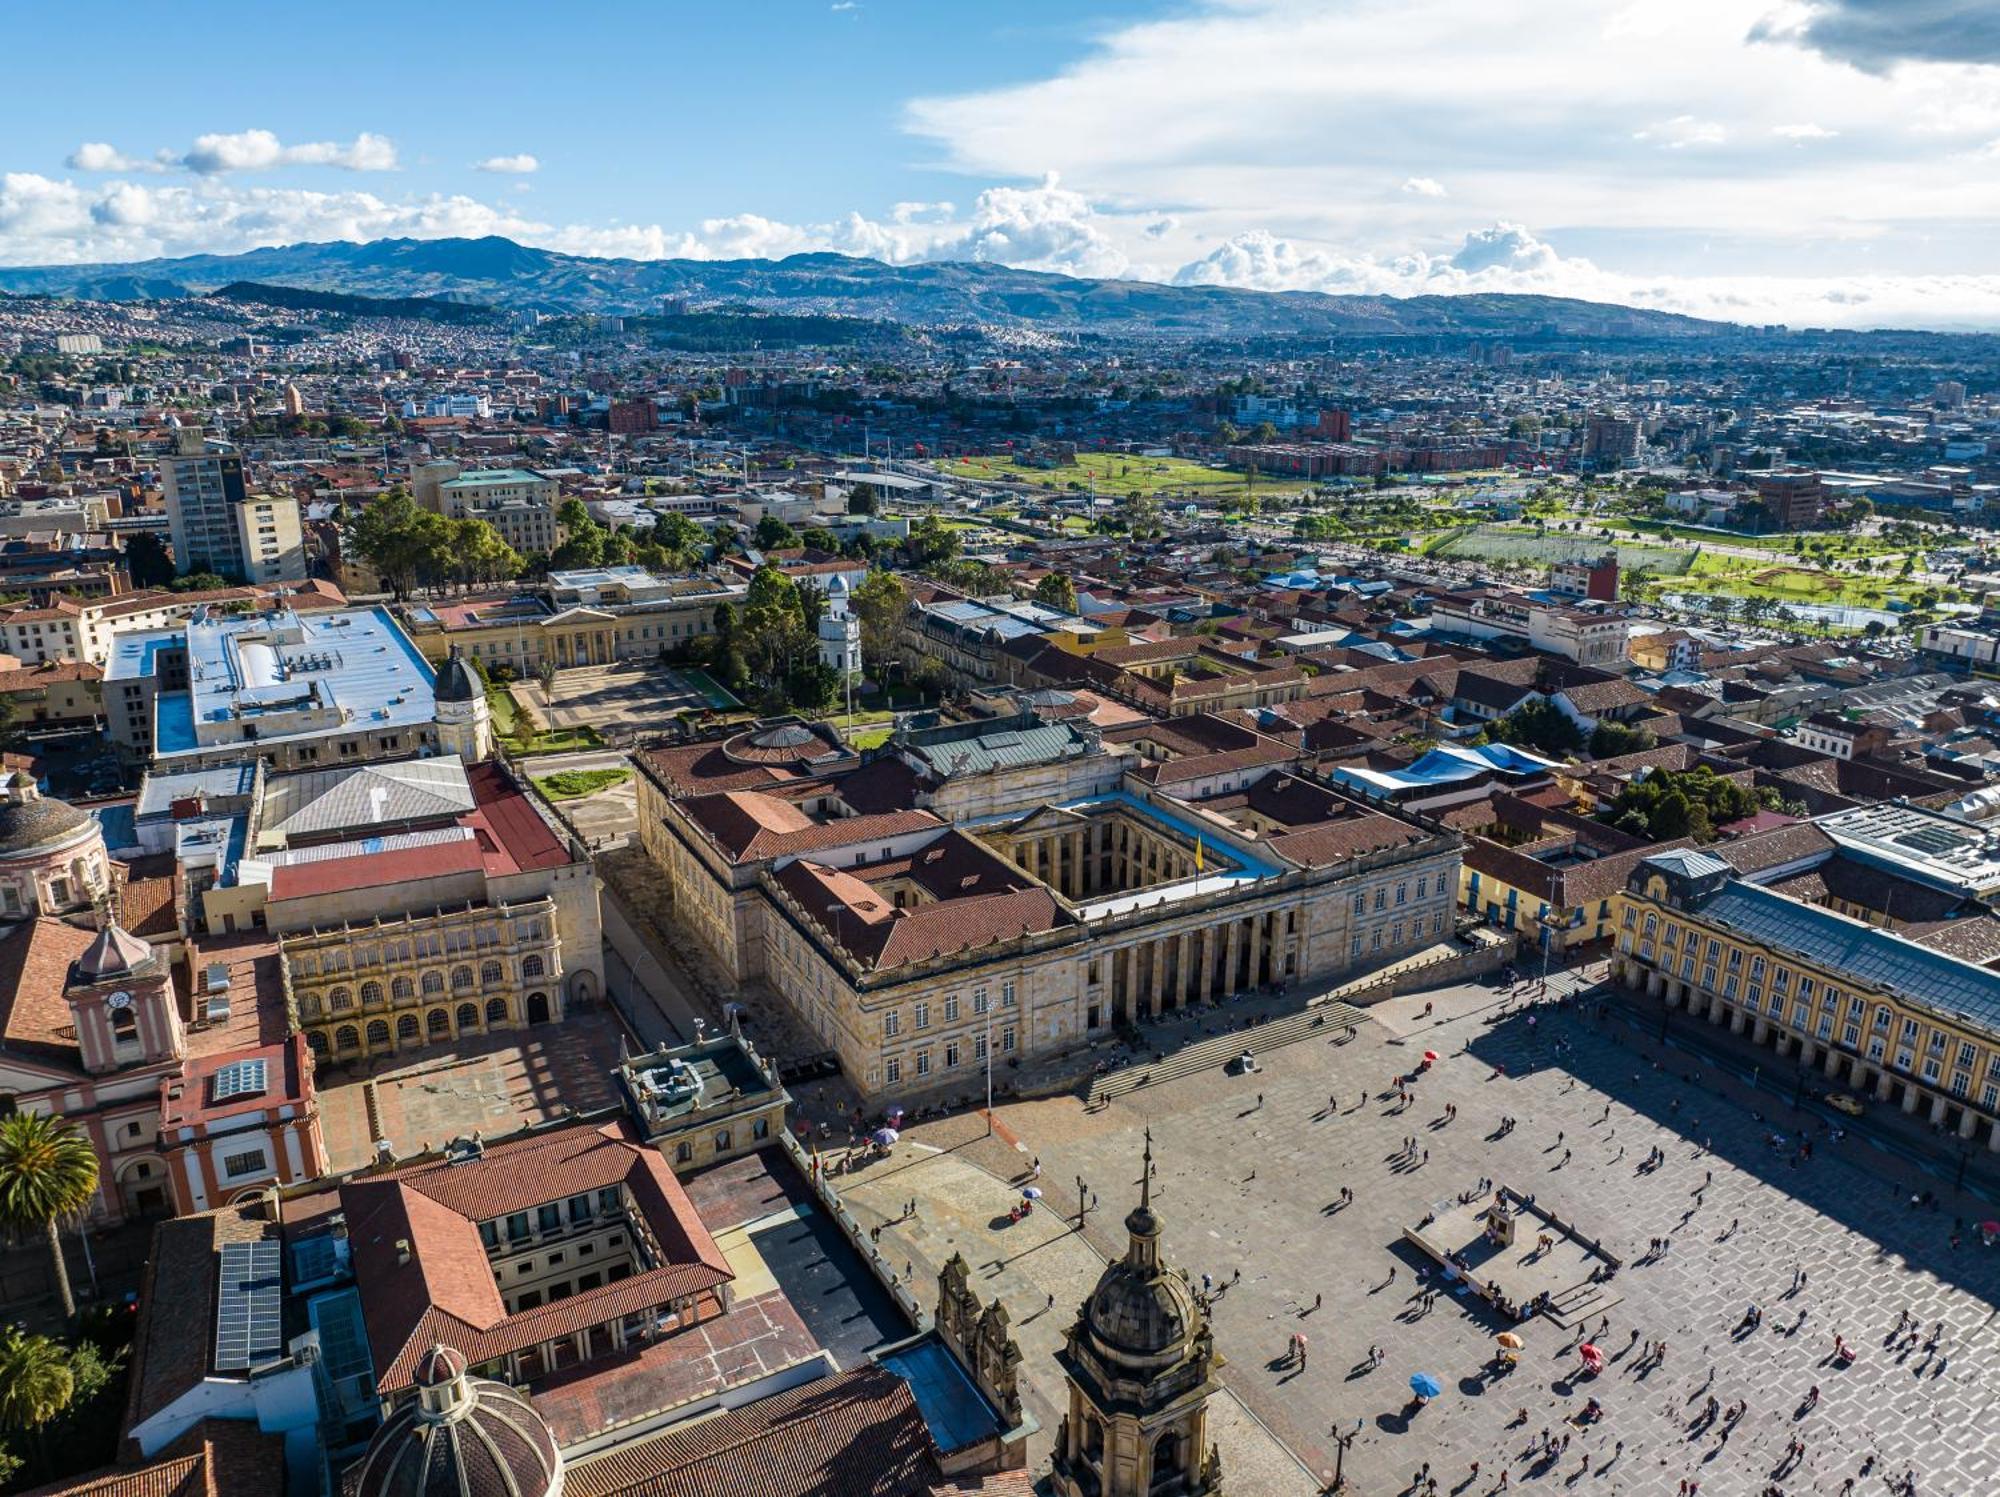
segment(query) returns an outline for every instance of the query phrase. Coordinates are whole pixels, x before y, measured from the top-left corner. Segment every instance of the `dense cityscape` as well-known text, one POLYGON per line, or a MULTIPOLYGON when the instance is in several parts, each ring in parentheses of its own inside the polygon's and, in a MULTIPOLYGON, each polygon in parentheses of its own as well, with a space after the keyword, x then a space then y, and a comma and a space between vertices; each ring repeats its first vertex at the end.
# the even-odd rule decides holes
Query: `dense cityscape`
MULTIPOLYGON (((308 143, 253 129, 140 156, 88 142, 67 169, 126 183, 66 207, 24 170, 0 179, 0 1493, 39 1497, 1003 1497, 1992 1496, 2000 1251, 2000 342, 1976 275, 1918 287, 1966 306, 1917 319, 1820 285, 1833 327, 1775 320, 1776 293, 1598 269, 1498 222, 1448 258, 1321 263, 1255 229, 1218 244, 1175 193, 1008 186, 807 233, 749 216, 666 241, 618 218, 583 236, 526 220, 536 155, 469 165, 518 194, 512 216, 382 190, 309 237, 254 173, 428 170, 379 134, 308 143), (176 193, 214 216, 200 233, 163 224, 176 193), (1311 274, 1222 273, 1253 251, 1311 274)), ((1739 45, 1813 50, 1888 78, 1827 5, 1739 45)), ((1675 114, 1619 135, 1679 163, 1743 127, 1675 114)), ((1834 103, 1762 131, 1793 156, 1860 132, 1834 103)), ((1462 190, 1410 168, 1385 193, 1413 215, 1462 190)))

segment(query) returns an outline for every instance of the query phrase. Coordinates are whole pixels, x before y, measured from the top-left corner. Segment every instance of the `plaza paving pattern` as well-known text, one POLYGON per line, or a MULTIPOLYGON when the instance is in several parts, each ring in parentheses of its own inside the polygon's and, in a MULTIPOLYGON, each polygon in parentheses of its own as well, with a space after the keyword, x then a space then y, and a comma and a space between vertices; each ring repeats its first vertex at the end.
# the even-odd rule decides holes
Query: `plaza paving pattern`
MULTIPOLYGON (((1789 1125, 1703 1091, 1688 1059, 1580 1011, 1493 1020, 1491 990, 1463 989, 1393 1000, 1344 1047, 1316 1040, 1274 1053, 1248 1078, 1213 1071, 1128 1094, 1091 1113, 1073 1096, 1003 1107, 1000 1140, 966 1117, 913 1128, 892 1160, 848 1187, 864 1221, 883 1221, 882 1253, 924 1280, 954 1247, 965 1252, 982 1293, 999 1289, 1020 1327, 1031 1406, 1050 1426, 1032 1450, 1044 1462, 1061 1385, 1049 1355, 1107 1253, 1123 1251, 1122 1218, 1136 1196, 1142 1128, 1153 1130, 1169 1261, 1222 1283, 1214 1316, 1229 1389, 1315 1473, 1333 1469, 1332 1428, 1359 1429, 1345 1472, 1360 1493, 1401 1493, 1425 1461, 1444 1492, 1483 1497, 1506 1469, 1513 1489, 1673 1495, 1694 1479, 1704 1495, 1833 1492, 1873 1454, 1863 1493, 1913 1468, 1923 1497, 2000 1493, 2000 1443, 1990 1435, 1999 1344, 2000 1249, 1948 1245, 1954 1208, 1912 1209, 1906 1184, 1873 1155, 1814 1134, 1814 1157, 1800 1166, 1768 1140, 1789 1125), (1579 1379, 1572 1334, 1530 1321, 1519 1371, 1496 1381, 1483 1374, 1503 1323, 1444 1294, 1422 1311, 1417 1256, 1401 1243, 1402 1228, 1484 1176, 1533 1194, 1625 1259, 1603 1343, 1613 1362, 1599 1378, 1579 1379), (1097 1196, 1087 1251, 1047 1213, 1015 1226, 984 1219, 1038 1155, 1050 1206, 1073 1212, 1079 1173, 1097 1196), (1944 1331, 1936 1353, 1885 1344, 1904 1308, 1944 1331), (1391 1084, 1427 1047, 1445 1056, 1398 1113, 1391 1084), (1708 1395, 1749 1406, 1733 1431, 1700 1420, 1708 1395), (1571 1442, 1553 1466, 1523 1457, 1545 1426, 1571 1442), (1407 1379, 1420 1370, 1439 1378, 1444 1396, 1412 1413, 1407 1379), (1666 1339, 1665 1364, 1648 1372, 1627 1345, 1666 1339), (1608 1413, 1590 1427, 1568 1423, 1594 1395, 1608 1413), (1861 1353, 1848 1368, 1830 1359, 1836 1332, 1861 1353), (1305 1367, 1284 1358, 1294 1330, 1310 1338, 1305 1367), (1808 1445, 1803 1460, 1775 1475, 1795 1435, 1808 1445), (1764 1310, 1757 1330, 1736 1331, 1752 1301, 1764 1310), (1653 1237, 1672 1238, 1658 1260, 1639 1263, 1653 1237), (1330 1210, 1341 1186, 1356 1192, 1352 1206, 1330 1210), (1388 1352, 1378 1371, 1364 1365, 1375 1344, 1388 1352), (1665 1165, 1639 1170, 1656 1145, 1665 1165), (1414 1134, 1414 1159, 1395 1157, 1414 1134)), ((1232 1491, 1288 1490, 1228 1466, 1232 1491)), ((1968 1200, 1969 1222, 1993 1214, 1968 1200)))

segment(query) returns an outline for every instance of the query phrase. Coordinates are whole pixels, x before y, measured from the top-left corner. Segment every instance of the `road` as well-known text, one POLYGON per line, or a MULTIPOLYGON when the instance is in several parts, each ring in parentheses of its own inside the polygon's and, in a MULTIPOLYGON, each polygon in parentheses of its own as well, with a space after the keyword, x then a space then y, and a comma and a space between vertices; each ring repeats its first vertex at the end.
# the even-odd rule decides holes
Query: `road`
POLYGON ((628 920, 615 894, 607 888, 600 902, 606 957, 607 986, 631 1025, 645 1043, 655 1047, 664 1042, 686 1043, 693 1037, 698 1010, 671 969, 660 961, 628 920))

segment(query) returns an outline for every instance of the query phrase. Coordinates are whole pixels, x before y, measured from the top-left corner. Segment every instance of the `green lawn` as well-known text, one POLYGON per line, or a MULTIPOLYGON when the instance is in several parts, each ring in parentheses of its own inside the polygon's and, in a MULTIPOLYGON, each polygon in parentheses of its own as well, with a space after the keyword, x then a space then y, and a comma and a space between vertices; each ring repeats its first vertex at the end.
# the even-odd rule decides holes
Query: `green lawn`
POLYGON ((586 724, 536 733, 524 733, 518 730, 510 739, 510 748, 517 757, 522 757, 579 751, 604 747, 603 740, 595 729, 586 724))
POLYGON ((565 800, 581 798, 598 792, 630 779, 631 769, 619 767, 587 770, 568 770, 536 778, 535 783, 551 800, 565 800))
POLYGON ((517 730, 517 707, 507 687, 499 683, 490 682, 485 686, 492 726, 496 734, 503 737, 511 737, 517 730))
POLYGON ((846 736, 851 747, 858 751, 879 747, 890 739, 894 730, 892 725, 885 724, 879 726, 862 728, 849 732, 846 736))
MULTIPOLYGON (((946 474, 986 480, 1026 483, 1057 491, 1090 489, 1093 480, 1097 493, 1113 496, 1138 494, 1181 495, 1205 494, 1217 497, 1244 493, 1249 486, 1246 474, 1174 458, 1146 458, 1117 453, 1080 453, 1075 465, 1049 469, 1022 465, 1009 455, 998 455, 942 461, 938 466, 946 474)), ((1260 477, 1255 488, 1259 494, 1295 493, 1303 486, 1293 481, 1260 477)))
POLYGON ((1749 598, 1768 598, 1778 601, 1880 607, 1892 601, 1913 596, 1923 589, 1893 577, 1828 570, 1813 564, 1775 557, 1767 564, 1704 552, 1697 558, 1688 575, 1702 591, 1749 598))

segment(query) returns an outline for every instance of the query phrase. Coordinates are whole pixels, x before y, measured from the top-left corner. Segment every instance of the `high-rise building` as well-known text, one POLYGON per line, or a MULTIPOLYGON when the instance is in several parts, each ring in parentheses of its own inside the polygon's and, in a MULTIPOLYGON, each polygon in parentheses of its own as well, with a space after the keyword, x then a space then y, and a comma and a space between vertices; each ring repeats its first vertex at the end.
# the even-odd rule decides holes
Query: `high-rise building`
POLYGON ((208 440, 199 428, 183 428, 178 432, 176 450, 162 461, 162 483, 175 561, 182 572, 203 571, 240 578, 243 562, 236 511, 246 497, 242 458, 229 444, 208 440))

